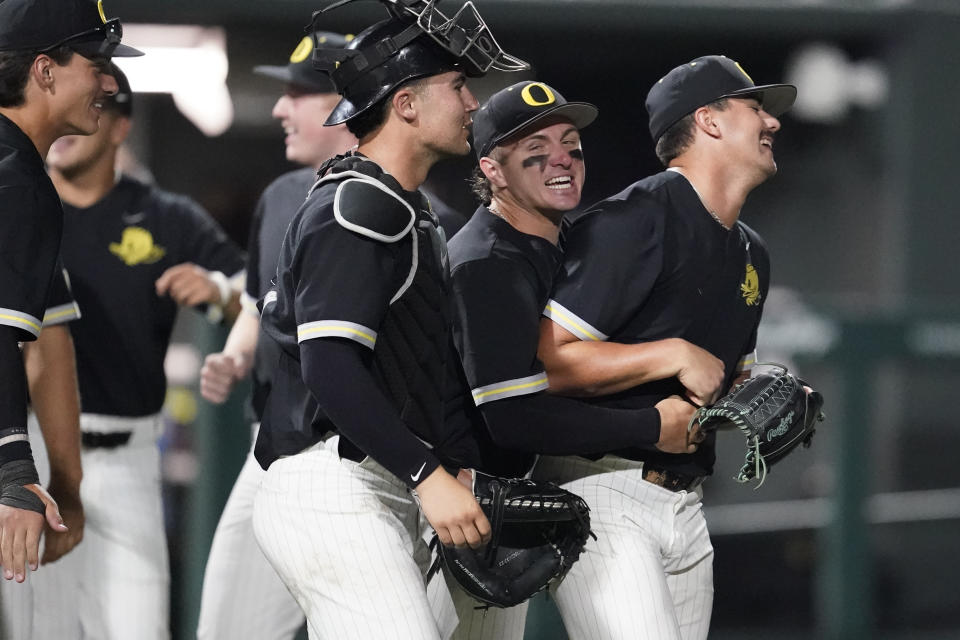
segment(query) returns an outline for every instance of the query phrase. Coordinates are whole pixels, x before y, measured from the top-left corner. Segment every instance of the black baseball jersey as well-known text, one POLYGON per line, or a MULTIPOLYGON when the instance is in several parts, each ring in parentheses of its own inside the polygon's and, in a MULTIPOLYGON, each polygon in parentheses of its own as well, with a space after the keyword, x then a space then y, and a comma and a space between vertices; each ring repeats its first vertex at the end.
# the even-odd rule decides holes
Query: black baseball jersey
POLYGON ((47 304, 42 323, 44 327, 66 323, 81 317, 80 309, 74 298, 69 280, 69 274, 58 257, 57 265, 48 295, 47 304))
POLYGON ((451 351, 449 331, 451 318, 445 249, 435 219, 419 192, 405 192, 395 180, 361 155, 332 159, 332 167, 291 222, 282 246, 277 271, 277 287, 262 300, 261 340, 275 340, 281 348, 255 451, 258 460, 265 469, 278 456, 295 454, 331 432, 341 432, 341 451, 351 447, 349 455, 370 455, 405 481, 420 479, 421 463, 435 469, 438 461, 459 466, 471 444, 445 428, 443 413, 447 360, 451 351), (363 348, 366 368, 400 419, 391 425, 352 424, 376 450, 361 451, 323 411, 303 380, 300 343, 320 339, 348 340, 363 348))
POLYGON ((459 233, 452 238, 449 245, 451 276, 454 287, 456 311, 454 335, 474 403, 478 406, 494 400, 537 393, 548 388, 547 375, 537 355, 540 316, 549 298, 554 277, 562 262, 562 250, 545 239, 520 232, 484 207, 480 207, 459 233))
POLYGON ((231 277, 243 269, 243 254, 208 214, 192 200, 123 176, 105 197, 85 210, 65 204, 65 222, 62 255, 83 317, 70 324, 76 352, 82 411, 90 413, 126 416, 148 415, 161 410, 167 388, 163 364, 178 306, 167 296, 157 296, 154 283, 167 268, 187 261, 231 277))
POLYGON ((0 323, 17 329, 21 341, 34 340, 39 333, 47 303, 48 290, 55 274, 63 227, 63 212, 59 198, 45 170, 43 161, 29 137, 7 118, 0 114, 0 323))
MULTIPOLYGON (((637 182, 615 196, 596 204, 574 223, 568 233, 564 268, 544 314, 583 340, 607 340, 624 343, 640 343, 679 336, 707 350, 725 362, 727 387, 740 369, 753 365, 757 329, 769 285, 769 256, 761 238, 741 221, 728 231, 705 208, 688 180, 676 171, 665 171, 637 182)), ((689 474, 711 473, 715 458, 714 435, 710 436, 695 454, 671 454, 638 450, 616 452, 631 459, 656 460, 659 465, 689 474)), ((603 406, 632 408, 651 406, 670 394, 682 394, 684 389, 676 377, 643 385, 592 401, 603 406)))
MULTIPOLYGON (((313 168, 305 168, 286 173, 272 182, 263 192, 254 213, 249 237, 246 276, 246 287, 243 299, 244 311, 259 314, 255 304, 271 287, 275 278, 280 250, 286 230, 294 216, 304 202, 311 187, 317 180, 317 171, 313 168)), ((269 392, 273 369, 277 360, 279 347, 274 340, 258 340, 252 373, 253 388, 252 395, 252 407, 256 422, 262 419, 264 403, 269 392)))

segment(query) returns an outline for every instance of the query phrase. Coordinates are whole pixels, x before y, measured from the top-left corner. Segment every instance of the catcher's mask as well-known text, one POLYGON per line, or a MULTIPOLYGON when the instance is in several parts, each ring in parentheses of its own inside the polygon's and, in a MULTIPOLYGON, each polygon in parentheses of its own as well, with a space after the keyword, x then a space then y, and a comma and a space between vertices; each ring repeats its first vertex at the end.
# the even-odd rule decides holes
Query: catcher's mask
MULTIPOLYGON (((529 69, 529 64, 504 52, 471 1, 465 2, 453 17, 449 17, 436 8, 438 0, 380 0, 386 5, 391 17, 364 30, 344 49, 334 50, 317 47, 314 51, 314 66, 329 73, 336 90, 343 97, 324 124, 330 126, 346 122, 368 110, 404 82, 459 69, 472 78, 482 76, 491 69, 503 71, 519 71, 529 69)), ((342 0, 313 13, 312 31, 318 31, 320 15, 355 0, 342 0)))

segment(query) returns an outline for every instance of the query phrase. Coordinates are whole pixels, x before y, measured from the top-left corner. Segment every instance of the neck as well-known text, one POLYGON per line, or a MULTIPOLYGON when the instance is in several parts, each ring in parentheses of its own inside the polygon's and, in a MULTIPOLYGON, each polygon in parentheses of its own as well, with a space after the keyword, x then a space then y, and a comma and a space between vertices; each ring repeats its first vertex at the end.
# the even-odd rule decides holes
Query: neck
POLYGON ((431 167, 439 159, 435 153, 423 147, 405 136, 386 127, 382 127, 358 145, 357 151, 374 161, 386 172, 395 178, 406 191, 415 191, 424 182, 431 167))
POLYGON ((743 177, 730 170, 722 163, 711 163, 697 162, 682 156, 671 162, 670 168, 682 174, 691 184, 699 196, 704 207, 710 212, 728 229, 734 227, 747 196, 755 185, 750 185, 743 177))
POLYGON ((46 111, 36 108, 28 109, 24 106, 9 108, 0 108, 0 113, 17 125, 28 137, 32 141, 40 156, 45 158, 53 142, 61 135, 47 123, 46 111))
POLYGON ((488 207, 491 212, 504 220, 514 228, 523 233, 540 237, 557 246, 559 239, 559 226, 563 216, 563 212, 553 212, 549 214, 527 209, 512 201, 504 198, 495 196, 488 207))
POLYGON ((98 202, 109 193, 116 183, 119 176, 114 167, 113 159, 109 158, 109 162, 105 161, 98 162, 92 166, 76 172, 62 172, 53 168, 49 168, 49 175, 61 199, 66 203, 79 208, 87 208, 98 202))

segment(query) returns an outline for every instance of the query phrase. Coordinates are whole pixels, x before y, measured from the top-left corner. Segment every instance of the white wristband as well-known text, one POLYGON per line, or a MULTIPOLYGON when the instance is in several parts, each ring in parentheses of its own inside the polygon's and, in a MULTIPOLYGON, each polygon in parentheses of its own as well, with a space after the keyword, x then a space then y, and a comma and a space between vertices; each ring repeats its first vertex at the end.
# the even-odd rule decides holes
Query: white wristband
POLYGON ((211 280, 218 288, 220 299, 216 304, 220 306, 225 306, 230 300, 232 289, 229 281, 226 275, 219 271, 210 271, 209 276, 211 280))

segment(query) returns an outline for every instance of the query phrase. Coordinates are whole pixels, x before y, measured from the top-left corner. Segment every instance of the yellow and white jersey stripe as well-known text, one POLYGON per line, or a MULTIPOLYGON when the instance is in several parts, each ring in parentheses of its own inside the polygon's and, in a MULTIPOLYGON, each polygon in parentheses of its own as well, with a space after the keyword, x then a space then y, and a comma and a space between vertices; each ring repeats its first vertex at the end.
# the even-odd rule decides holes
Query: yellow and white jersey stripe
POLYGON ((536 393, 547 389, 549 385, 546 372, 541 373, 521 378, 499 382, 472 389, 472 395, 477 406, 490 401, 536 393))
POLYGON ((550 299, 543 311, 543 315, 549 318, 582 340, 587 341, 606 341, 609 336, 600 331, 562 305, 554 299, 550 299))
POLYGON ((371 349, 375 346, 377 338, 377 332, 360 324, 339 320, 325 320, 300 324, 297 328, 297 335, 298 343, 317 338, 332 337, 339 337, 353 340, 371 349))
POLYGON ((39 335, 42 323, 39 319, 27 313, 5 308, 0 308, 0 324, 9 326, 23 330, 28 332, 35 337, 39 335))
POLYGON ((43 326, 52 326, 69 322, 81 317, 80 309, 76 302, 71 302, 46 309, 42 322, 43 326))

